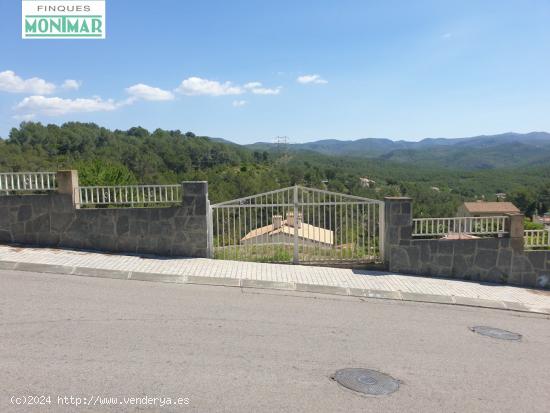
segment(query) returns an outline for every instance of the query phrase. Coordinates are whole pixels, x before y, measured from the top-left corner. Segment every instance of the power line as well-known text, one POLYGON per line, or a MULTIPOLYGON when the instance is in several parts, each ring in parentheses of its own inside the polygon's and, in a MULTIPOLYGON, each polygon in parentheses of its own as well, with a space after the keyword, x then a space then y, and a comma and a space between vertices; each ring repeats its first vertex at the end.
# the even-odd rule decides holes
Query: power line
POLYGON ((289 150, 288 151, 289 140, 287 136, 278 136, 274 138, 274 143, 276 147, 276 151, 280 154, 281 154, 284 159, 288 158, 288 154, 289 150))

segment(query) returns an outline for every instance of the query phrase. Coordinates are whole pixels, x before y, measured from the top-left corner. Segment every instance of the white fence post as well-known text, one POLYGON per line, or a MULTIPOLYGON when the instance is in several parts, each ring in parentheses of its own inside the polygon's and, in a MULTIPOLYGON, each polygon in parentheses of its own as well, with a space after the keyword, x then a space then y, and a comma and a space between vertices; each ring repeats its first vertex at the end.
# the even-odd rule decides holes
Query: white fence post
POLYGON ((295 184, 293 194, 293 202, 294 206, 293 215, 294 237, 293 260, 294 265, 299 263, 299 237, 298 233, 300 224, 298 198, 298 186, 295 184))
POLYGON ((385 262, 387 258, 385 254, 385 224, 386 226, 385 219, 385 203, 378 203, 379 213, 379 226, 378 235, 379 239, 378 242, 379 252, 382 259, 385 262))
POLYGON ((210 204, 210 202, 208 198, 207 200, 207 229, 208 233, 207 238, 207 250, 208 258, 214 258, 213 239, 213 210, 210 204))
POLYGON ((498 236, 510 233, 509 224, 513 218, 509 216, 489 216, 487 217, 462 217, 440 218, 421 218, 413 220, 413 237, 433 237, 444 236, 452 233, 456 233, 460 235, 464 234, 479 235, 496 235, 498 236))
POLYGON ((524 244, 526 249, 545 248, 550 248, 550 229, 545 229, 541 230, 524 230, 524 244))
POLYGON ((11 192, 22 192, 45 191, 52 191, 56 190, 56 172, 9 172, 7 173, 0 173, 0 192, 5 192, 6 196, 11 192))
POLYGON ((144 206, 152 204, 176 204, 181 203, 182 197, 182 192, 181 185, 130 185, 128 186, 99 186, 77 187, 75 193, 79 194, 79 205, 91 207, 102 205, 116 206, 119 205, 134 207, 136 204, 144 206))

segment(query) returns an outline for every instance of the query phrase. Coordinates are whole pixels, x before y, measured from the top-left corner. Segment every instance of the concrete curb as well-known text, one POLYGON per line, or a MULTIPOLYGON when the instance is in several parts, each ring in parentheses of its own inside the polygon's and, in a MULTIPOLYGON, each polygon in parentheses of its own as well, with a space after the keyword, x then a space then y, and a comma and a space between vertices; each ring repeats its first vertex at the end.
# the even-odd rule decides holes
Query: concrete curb
POLYGON ((279 282, 260 280, 173 274, 138 272, 82 267, 75 267, 59 265, 17 262, 0 260, 0 270, 7 270, 22 271, 114 279, 183 284, 190 284, 245 288, 278 290, 315 293, 344 296, 417 302, 452 305, 513 311, 550 315, 550 309, 531 308, 522 303, 499 301, 457 296, 450 296, 394 291, 360 289, 335 286, 311 284, 279 282))

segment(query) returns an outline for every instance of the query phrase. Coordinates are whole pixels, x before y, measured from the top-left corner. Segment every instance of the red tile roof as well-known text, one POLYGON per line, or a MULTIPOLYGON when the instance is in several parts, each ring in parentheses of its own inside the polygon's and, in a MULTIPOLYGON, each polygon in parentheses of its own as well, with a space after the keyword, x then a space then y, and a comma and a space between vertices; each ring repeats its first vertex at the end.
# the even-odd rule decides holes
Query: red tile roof
POLYGON ((471 213, 520 213, 519 209, 515 205, 510 202, 464 202, 465 209, 471 213))

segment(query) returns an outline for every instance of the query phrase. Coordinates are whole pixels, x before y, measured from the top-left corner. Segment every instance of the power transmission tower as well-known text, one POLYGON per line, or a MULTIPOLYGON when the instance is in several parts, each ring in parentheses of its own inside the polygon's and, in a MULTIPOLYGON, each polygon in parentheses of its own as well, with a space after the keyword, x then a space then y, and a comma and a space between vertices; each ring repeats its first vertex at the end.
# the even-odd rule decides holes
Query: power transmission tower
POLYGON ((276 151, 280 154, 282 158, 288 158, 288 137, 284 136, 278 136, 274 138, 274 142, 276 146, 276 151))

